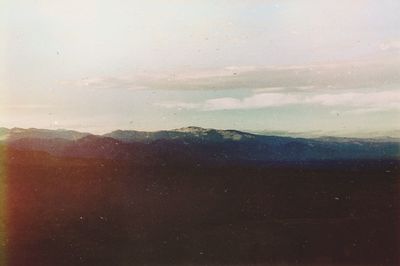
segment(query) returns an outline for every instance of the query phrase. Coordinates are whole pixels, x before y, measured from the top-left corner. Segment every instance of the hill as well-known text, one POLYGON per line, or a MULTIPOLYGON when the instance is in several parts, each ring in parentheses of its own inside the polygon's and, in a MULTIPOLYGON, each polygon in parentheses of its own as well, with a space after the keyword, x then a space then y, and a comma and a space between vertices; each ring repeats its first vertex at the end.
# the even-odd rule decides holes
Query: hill
POLYGON ((83 157, 136 160, 145 160, 149 158, 161 160, 210 161, 233 161, 237 160, 258 161, 292 161, 366 159, 394 159, 400 157, 400 143, 394 139, 378 139, 336 138, 331 137, 311 139, 259 135, 233 130, 225 130, 207 129, 196 127, 188 127, 173 130, 150 132, 117 130, 103 135, 95 135, 73 131, 61 130, 19 129, 2 129, 1 133, 3 141, 10 147, 25 150, 45 151, 53 155, 76 157, 83 157))

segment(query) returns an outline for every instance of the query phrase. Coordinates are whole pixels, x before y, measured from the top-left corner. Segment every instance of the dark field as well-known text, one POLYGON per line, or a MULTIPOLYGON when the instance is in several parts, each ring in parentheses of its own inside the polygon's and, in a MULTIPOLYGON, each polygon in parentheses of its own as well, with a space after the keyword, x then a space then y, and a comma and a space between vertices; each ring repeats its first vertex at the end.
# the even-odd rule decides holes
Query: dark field
POLYGON ((272 265, 399 265, 399 231, 400 175, 399 162, 394 160, 372 161, 334 161, 298 163, 263 163, 239 161, 235 162, 198 164, 194 162, 136 162, 99 159, 57 158, 41 152, 8 151, 6 165, 7 203, 8 265, 17 266, 90 265, 102 266, 170 264, 195 265, 247 265, 251 264, 272 265))

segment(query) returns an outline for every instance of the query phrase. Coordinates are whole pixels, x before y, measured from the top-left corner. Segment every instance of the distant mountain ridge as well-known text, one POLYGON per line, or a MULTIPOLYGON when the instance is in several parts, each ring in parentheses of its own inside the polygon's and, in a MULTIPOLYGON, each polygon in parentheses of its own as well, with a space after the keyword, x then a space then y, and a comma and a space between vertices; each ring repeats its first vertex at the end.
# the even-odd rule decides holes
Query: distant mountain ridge
POLYGON ((349 137, 325 136, 318 136, 311 138, 307 138, 301 135, 297 136, 278 134, 273 131, 257 132, 253 133, 236 130, 228 130, 210 129, 192 126, 168 130, 150 131, 126 130, 116 130, 102 135, 98 135, 90 133, 64 129, 57 129, 53 130, 49 129, 27 128, 13 128, 9 129, 4 127, 0 127, 0 141, 10 141, 25 138, 53 139, 57 138, 69 140, 76 140, 90 135, 95 136, 110 137, 125 142, 144 142, 146 143, 162 139, 195 139, 195 138, 212 141, 230 140, 234 141, 247 140, 266 137, 273 137, 291 139, 310 139, 334 142, 347 142, 351 141, 372 142, 400 142, 400 138, 394 137, 349 137))
POLYGON ((183 139, 190 140, 211 141, 222 141, 226 140, 237 141, 244 140, 253 139, 257 137, 256 135, 239 131, 233 130, 225 130, 207 129, 199 127, 188 127, 170 130, 166 130, 151 132, 140 131, 124 130, 117 130, 102 136, 114 138, 121 141, 130 142, 151 142, 156 140, 165 139, 183 139))
POLYGON ((86 136, 91 135, 90 133, 78 132, 79 131, 61 129, 53 130, 47 129, 27 128, 29 129, 17 128, 8 129, 6 128, 0 128, 0 140, 5 141, 9 141, 26 138, 52 139, 58 138, 62 139, 71 140, 77 140, 86 136))
POLYGON ((188 160, 200 162, 206 160, 224 161, 228 160, 279 161, 335 160, 340 159, 398 159, 400 154, 399 141, 393 140, 386 141, 382 140, 326 137, 313 139, 259 135, 233 130, 227 130, 207 129, 199 127, 187 127, 176 129, 151 132, 128 130, 118 130, 102 135, 97 135, 68 130, 26 129, 17 128, 11 129, 0 128, 0 141, 13 149, 44 151, 57 156, 82 157, 87 157, 130 160, 181 161, 188 160))

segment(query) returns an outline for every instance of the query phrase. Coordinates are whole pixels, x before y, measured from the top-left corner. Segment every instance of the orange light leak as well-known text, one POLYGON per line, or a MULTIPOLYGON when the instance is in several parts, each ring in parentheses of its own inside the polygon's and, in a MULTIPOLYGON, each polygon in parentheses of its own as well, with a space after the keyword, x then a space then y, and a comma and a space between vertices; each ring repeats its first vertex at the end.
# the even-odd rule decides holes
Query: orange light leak
POLYGON ((7 166, 6 162, 7 158, 7 152, 6 147, 0 145, 0 265, 7 265, 7 232, 6 228, 7 220, 6 202, 7 198, 7 166))

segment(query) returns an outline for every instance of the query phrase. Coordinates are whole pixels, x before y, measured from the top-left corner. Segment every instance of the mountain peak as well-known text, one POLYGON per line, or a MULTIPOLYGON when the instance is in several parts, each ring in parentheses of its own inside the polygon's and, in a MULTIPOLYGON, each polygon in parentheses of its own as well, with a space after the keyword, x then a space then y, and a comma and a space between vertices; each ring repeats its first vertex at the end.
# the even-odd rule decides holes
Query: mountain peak
POLYGON ((211 129, 207 129, 200 127, 192 126, 188 126, 190 127, 184 127, 172 130, 173 131, 178 132, 193 133, 198 132, 196 133, 203 132, 207 132, 213 130, 211 129))

